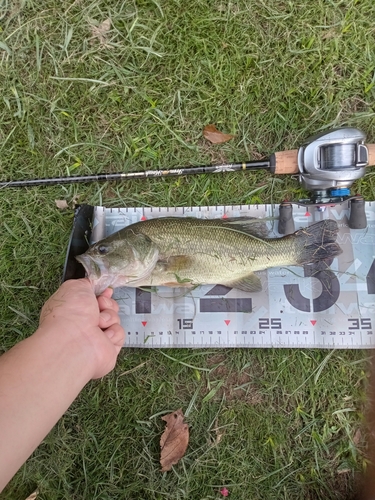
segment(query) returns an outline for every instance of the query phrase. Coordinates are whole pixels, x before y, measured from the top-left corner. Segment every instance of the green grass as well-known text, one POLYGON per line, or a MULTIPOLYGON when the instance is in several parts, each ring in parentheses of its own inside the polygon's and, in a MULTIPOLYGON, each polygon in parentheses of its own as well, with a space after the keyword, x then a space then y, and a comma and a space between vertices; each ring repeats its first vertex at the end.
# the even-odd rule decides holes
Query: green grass
MULTIPOLYGON (((309 135, 332 127, 349 125, 364 129, 369 142, 375 142, 375 78, 374 5, 372 1, 245 1, 231 2, 204 0, 64 1, 0 0, 0 178, 9 179, 136 170, 244 160, 299 146, 309 135), (202 137, 202 128, 210 122, 236 138, 225 145, 211 146, 202 137), (112 24, 105 46, 92 37, 90 27, 110 17, 112 24)), ((292 350, 167 351, 177 362, 151 350, 124 350, 114 372, 100 381, 91 382, 2 494, 4 499, 24 499, 38 487, 40 499, 193 499, 220 499, 219 487, 226 486, 234 499, 353 499, 365 461, 364 409, 369 353, 360 351, 340 352, 292 350), (188 413, 191 437, 187 455, 170 473, 160 474, 158 462, 159 440, 163 427, 160 415, 180 407, 188 413), (180 362, 211 370, 197 372, 180 362)), ((72 185, 0 191, 0 351, 5 351, 36 328, 40 307, 59 284, 72 222, 72 211, 58 211, 54 199, 110 206, 154 206, 278 202, 287 197, 299 198, 305 195, 293 178, 275 178, 263 172, 134 181, 115 184, 72 185)), ((371 170, 354 187, 369 200, 375 200, 375 177, 371 170)))

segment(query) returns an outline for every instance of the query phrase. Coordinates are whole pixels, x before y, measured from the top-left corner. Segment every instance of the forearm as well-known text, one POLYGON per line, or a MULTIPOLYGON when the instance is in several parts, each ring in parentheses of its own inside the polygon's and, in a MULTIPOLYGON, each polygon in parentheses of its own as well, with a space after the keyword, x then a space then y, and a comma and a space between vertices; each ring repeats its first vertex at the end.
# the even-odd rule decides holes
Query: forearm
POLYGON ((59 325, 58 329, 39 329, 35 334, 18 344, 0 358, 0 492, 14 474, 40 443, 67 409, 84 386, 93 377, 90 351, 83 347, 81 338, 67 327, 63 328, 59 325))

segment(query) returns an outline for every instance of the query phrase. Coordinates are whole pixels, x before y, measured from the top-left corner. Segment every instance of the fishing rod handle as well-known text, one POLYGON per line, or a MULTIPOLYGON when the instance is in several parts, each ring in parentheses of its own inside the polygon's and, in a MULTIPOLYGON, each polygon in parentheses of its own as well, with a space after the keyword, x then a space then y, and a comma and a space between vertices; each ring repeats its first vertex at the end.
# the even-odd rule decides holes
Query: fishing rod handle
POLYGON ((375 166, 375 144, 367 144, 368 154, 368 166, 375 166))
MULTIPOLYGON (((280 175, 288 174, 290 175, 299 173, 298 160, 298 150, 288 150, 286 151, 278 152, 273 154, 270 159, 271 167, 271 172, 275 174, 280 175)), ((375 166, 375 144, 368 144, 366 145, 368 152, 368 161, 367 166, 375 166)))
POLYGON ((291 174, 295 174, 299 172, 298 163, 298 150, 286 150, 288 151, 277 152, 271 155, 270 159, 271 169, 271 173, 278 175, 291 174))

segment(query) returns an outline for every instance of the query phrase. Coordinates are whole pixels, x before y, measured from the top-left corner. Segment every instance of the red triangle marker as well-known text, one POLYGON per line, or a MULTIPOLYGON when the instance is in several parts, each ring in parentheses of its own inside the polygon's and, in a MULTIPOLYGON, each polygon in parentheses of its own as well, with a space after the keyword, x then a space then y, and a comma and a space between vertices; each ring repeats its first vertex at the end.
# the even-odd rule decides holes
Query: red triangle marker
POLYGON ((228 326, 231 320, 224 320, 227 326, 228 326))
POLYGON ((142 321, 142 325, 145 327, 147 323, 147 321, 142 321))
POLYGON ((224 219, 228 218, 228 216, 229 215, 225 214, 221 217, 224 219))
POLYGON ((315 320, 310 320, 311 323, 314 327, 317 321, 315 320))
POLYGON ((305 216, 308 217, 312 215, 307 211, 306 210, 305 216))
POLYGON ((143 220, 148 220, 146 219, 148 218, 143 215, 140 220, 145 221, 143 220))

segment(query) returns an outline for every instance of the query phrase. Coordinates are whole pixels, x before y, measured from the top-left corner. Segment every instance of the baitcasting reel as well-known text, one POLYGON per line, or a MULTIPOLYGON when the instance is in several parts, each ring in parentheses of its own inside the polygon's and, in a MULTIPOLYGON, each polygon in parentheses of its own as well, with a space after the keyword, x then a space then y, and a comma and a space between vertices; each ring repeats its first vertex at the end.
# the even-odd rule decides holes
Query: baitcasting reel
POLYGON ((342 128, 319 134, 312 137, 303 144, 298 151, 299 180, 305 189, 312 192, 312 196, 309 201, 315 203, 335 203, 343 201, 350 195, 350 188, 354 181, 364 176, 368 160, 368 149, 364 142, 366 137, 362 131, 354 128, 342 128))
MULTIPOLYGON (((325 207, 349 201, 350 207, 349 227, 353 229, 365 228, 367 224, 364 208, 366 203, 360 195, 352 196, 350 190, 352 183, 365 175, 366 168, 369 163, 369 152, 365 142, 366 135, 360 130, 353 128, 340 128, 312 136, 299 148, 297 157, 299 176, 299 181, 305 189, 311 192, 311 198, 299 200, 298 204, 306 206, 316 205, 319 210, 323 211, 325 207)), ((284 234, 289 233, 293 219, 291 203, 285 202, 280 205, 280 219, 279 230, 284 234), (288 220, 288 229, 285 225, 288 220)))

